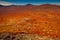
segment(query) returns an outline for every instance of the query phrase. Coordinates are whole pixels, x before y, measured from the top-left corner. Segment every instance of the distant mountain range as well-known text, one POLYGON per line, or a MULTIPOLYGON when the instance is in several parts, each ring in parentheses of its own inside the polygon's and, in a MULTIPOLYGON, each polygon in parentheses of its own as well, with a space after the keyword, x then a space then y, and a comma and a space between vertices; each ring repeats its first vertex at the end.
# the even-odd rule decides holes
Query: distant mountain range
MULTIPOLYGON (((60 5, 59 5, 47 4, 37 5, 28 4, 24 5, 8 5, 11 6, 60 6, 60 5)), ((4 5, 0 5, 0 7, 4 7, 4 5)))
MULTIPOLYGON (((3 6, 3 5, 0 5, 0 8, 5 8, 5 10, 8 10, 9 7, 9 10, 12 9, 14 10, 17 9, 18 10, 18 9, 23 9, 24 8, 24 9, 52 9, 53 10, 54 9, 54 10, 60 9, 60 5, 53 5, 53 4, 32 5, 32 4, 27 4, 27 5, 9 5, 9 6, 3 6)), ((4 9, 2 9, 3 11, 4 9)), ((1 9, 0 9, 1 10, 1 9)))

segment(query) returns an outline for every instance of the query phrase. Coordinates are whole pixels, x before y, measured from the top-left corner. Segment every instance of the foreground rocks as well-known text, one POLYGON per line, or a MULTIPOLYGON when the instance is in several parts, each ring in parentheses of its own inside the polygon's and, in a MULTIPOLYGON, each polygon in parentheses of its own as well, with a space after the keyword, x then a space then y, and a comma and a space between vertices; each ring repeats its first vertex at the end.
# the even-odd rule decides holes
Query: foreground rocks
POLYGON ((3 32, 5 33, 0 33, 0 40, 60 40, 60 39, 56 38, 50 38, 46 36, 42 36, 35 34, 31 34, 19 33, 9 33, 3 32))

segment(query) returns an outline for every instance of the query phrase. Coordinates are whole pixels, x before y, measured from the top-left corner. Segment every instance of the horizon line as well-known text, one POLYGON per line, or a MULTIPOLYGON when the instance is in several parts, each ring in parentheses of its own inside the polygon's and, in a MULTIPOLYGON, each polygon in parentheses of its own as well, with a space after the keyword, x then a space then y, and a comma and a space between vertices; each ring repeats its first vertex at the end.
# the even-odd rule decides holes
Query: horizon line
MULTIPOLYGON (((22 6, 27 5, 42 5, 46 4, 51 5, 60 5, 60 4, 52 4, 48 3, 38 4, 34 4, 28 3, 30 4, 26 3, 28 4, 10 4, 13 5, 18 5, 16 6, 20 5, 24 5, 22 6)), ((4 5, 0 4, 0 5, 5 6, 11 6, 9 5, 4 5)))

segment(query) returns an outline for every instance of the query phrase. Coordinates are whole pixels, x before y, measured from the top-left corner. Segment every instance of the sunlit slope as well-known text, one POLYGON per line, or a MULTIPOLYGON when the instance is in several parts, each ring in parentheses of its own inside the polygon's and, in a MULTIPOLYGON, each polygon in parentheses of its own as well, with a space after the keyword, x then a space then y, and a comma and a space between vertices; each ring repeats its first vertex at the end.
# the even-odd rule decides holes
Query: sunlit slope
POLYGON ((31 33, 37 33, 37 34, 51 37, 60 37, 60 6, 56 5, 47 5, 35 6, 31 5, 28 5, 24 6, 14 6, 4 7, 0 7, 0 32, 18 32, 31 33))

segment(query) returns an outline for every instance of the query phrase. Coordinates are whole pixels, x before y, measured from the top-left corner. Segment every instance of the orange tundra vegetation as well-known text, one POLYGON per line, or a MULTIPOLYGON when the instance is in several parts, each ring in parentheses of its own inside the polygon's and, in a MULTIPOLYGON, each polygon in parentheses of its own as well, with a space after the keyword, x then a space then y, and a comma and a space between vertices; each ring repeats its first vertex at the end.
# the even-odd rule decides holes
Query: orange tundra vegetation
POLYGON ((59 5, 55 5, 46 4, 42 5, 37 5, 39 6, 32 5, 18 6, 12 6, 14 5, 5 7, 0 7, 0 32, 15 32, 13 33, 18 32, 22 33, 20 32, 29 33, 36 33, 42 36, 55 37, 60 37, 60 6, 59 5))

